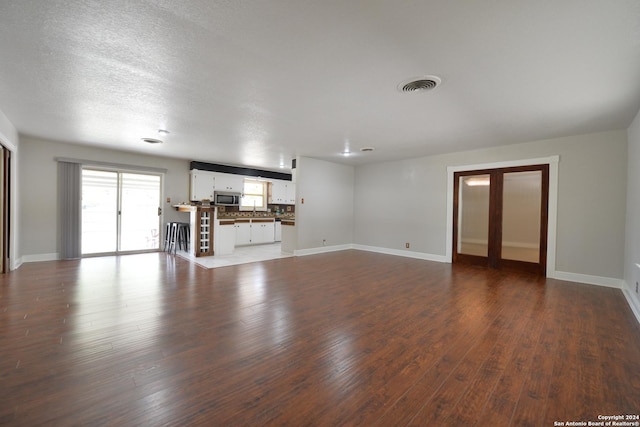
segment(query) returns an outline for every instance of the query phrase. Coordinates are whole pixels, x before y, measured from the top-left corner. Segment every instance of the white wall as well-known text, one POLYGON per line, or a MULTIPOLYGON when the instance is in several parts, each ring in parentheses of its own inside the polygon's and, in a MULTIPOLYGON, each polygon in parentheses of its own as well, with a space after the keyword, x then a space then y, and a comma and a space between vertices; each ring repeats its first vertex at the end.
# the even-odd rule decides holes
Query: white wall
POLYGON ((179 160, 63 143, 22 136, 20 149, 19 172, 19 200, 21 221, 18 232, 22 261, 56 259, 58 244, 57 166, 56 157, 63 157, 136 166, 162 168, 167 169, 164 179, 163 212, 163 221, 189 221, 188 213, 178 213, 170 205, 189 200, 189 161, 179 160), (166 203, 166 197, 171 197, 171 204, 166 203))
POLYGON ((411 250, 437 259, 446 254, 447 167, 518 160, 560 155, 559 167, 556 271, 622 280, 623 275, 625 207, 626 203, 627 135, 623 130, 517 144, 493 148, 362 166, 357 167, 355 173, 355 204, 354 243, 394 250, 405 250, 404 242, 411 242, 411 250))
POLYGON ((640 263, 640 154, 640 111, 628 130, 628 147, 627 192, 626 232, 625 251, 625 257, 624 280, 628 287, 628 293, 632 298, 639 312, 640 312, 640 297, 636 290, 636 283, 640 282, 640 268, 635 265, 640 263))
POLYGON ((303 251, 307 249, 345 245, 353 243, 354 197, 354 167, 300 156, 297 160, 296 183, 296 228, 297 234, 296 251, 303 251))

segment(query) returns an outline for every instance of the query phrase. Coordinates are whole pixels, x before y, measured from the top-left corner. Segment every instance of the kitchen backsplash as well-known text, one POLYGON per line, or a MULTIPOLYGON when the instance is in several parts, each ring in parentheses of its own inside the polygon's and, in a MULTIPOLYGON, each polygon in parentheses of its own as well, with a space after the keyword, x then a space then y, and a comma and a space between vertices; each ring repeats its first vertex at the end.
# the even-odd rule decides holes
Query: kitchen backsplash
POLYGON ((267 217, 290 218, 295 217, 295 205, 270 205, 267 207, 268 211, 255 211, 255 215, 253 211, 240 211, 238 206, 218 206, 218 217, 244 217, 263 216, 267 217))

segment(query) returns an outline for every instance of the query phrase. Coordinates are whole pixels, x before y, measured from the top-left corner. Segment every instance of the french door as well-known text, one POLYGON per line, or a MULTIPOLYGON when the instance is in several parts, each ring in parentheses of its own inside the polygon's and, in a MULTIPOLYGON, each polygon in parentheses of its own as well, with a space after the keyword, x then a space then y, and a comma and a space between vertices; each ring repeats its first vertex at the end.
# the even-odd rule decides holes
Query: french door
POLYGON ((458 172, 454 174, 454 199, 453 262, 481 265, 489 267, 530 271, 544 275, 546 271, 549 172, 548 165, 527 166, 473 171, 458 172))
POLYGON ((86 168, 82 172, 82 255, 146 251, 158 250, 160 245, 161 185, 161 175, 92 169, 86 168))

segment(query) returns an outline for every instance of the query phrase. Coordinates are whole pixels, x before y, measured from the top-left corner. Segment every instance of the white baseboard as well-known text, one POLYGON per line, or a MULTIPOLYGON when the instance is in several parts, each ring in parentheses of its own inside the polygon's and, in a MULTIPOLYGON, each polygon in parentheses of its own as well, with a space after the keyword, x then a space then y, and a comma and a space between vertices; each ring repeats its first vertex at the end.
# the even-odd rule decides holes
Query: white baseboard
POLYGON ((601 286, 622 289, 624 285, 624 281, 620 279, 588 275, 558 271, 554 271, 551 275, 547 276, 555 279, 601 286))
POLYGON ((387 248, 378 247, 363 245, 356 244, 352 245, 353 249, 372 252, 405 257, 424 260, 446 263, 447 261, 446 256, 442 255, 436 255, 432 254, 387 248))
POLYGON ((636 299, 632 296, 631 292, 626 288, 622 290, 628 303, 638 322, 640 323, 640 303, 638 303, 636 299))
POLYGON ((352 245, 348 244, 344 244, 346 245, 341 245, 325 246, 313 248, 297 250, 293 252, 294 256, 304 256, 317 254, 326 253, 345 250, 352 249, 352 245))
POLYGON ((58 253, 50 253, 48 254, 43 254, 25 255, 22 257, 21 262, 20 264, 29 262, 52 261, 60 259, 58 253))

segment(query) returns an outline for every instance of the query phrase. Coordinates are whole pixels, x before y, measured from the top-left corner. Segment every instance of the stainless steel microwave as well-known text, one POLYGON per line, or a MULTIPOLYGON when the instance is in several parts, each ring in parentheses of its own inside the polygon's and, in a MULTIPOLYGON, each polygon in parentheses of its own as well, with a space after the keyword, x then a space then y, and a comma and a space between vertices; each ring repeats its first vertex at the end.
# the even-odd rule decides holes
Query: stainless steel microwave
POLYGON ((216 191, 214 193, 214 204, 220 206, 239 206, 240 204, 241 193, 216 191))

